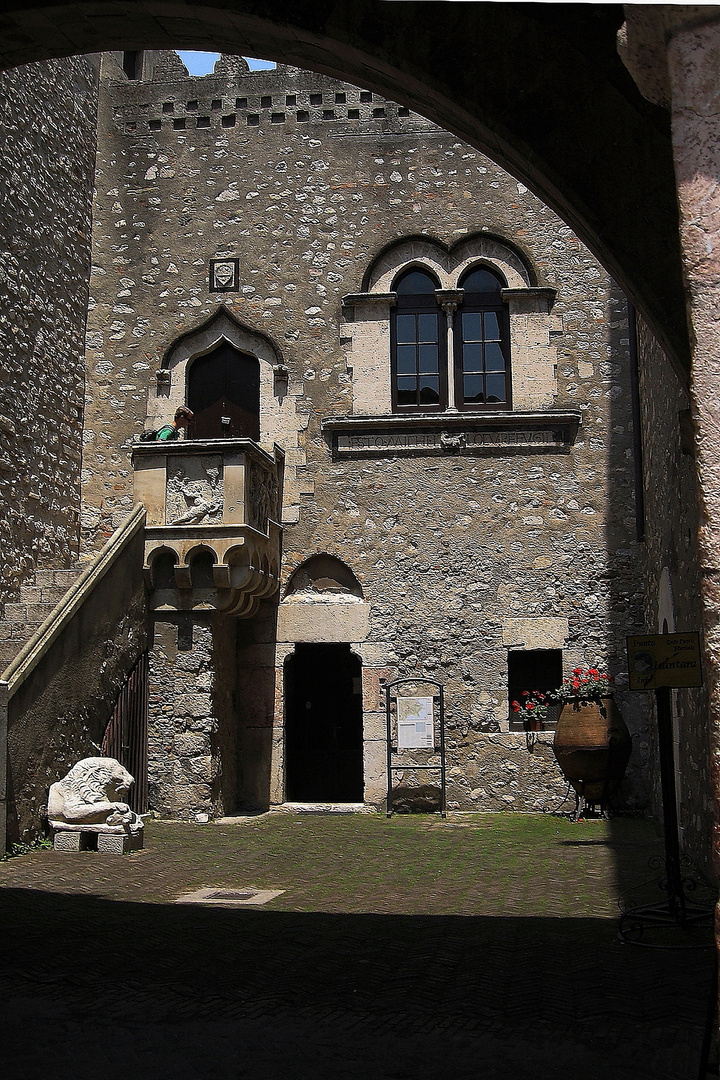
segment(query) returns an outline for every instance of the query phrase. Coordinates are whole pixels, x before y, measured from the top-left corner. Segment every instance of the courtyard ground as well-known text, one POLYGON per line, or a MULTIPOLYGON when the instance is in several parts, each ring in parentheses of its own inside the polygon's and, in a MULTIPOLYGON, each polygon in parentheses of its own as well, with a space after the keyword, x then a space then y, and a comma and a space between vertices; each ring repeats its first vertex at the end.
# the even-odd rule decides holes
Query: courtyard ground
POLYGON ((624 819, 578 823, 547 815, 452 815, 445 821, 432 816, 270 814, 229 825, 150 822, 144 851, 126 857, 41 850, 0 863, 1 1076, 6 1080, 99 1080, 114 1076, 143 1080, 495 1080, 698 1080, 712 993, 713 949, 649 950, 617 940, 618 904, 660 900, 651 863, 663 854, 660 831, 652 821, 624 819), (176 904, 179 897, 205 887, 284 890, 264 907, 176 904))

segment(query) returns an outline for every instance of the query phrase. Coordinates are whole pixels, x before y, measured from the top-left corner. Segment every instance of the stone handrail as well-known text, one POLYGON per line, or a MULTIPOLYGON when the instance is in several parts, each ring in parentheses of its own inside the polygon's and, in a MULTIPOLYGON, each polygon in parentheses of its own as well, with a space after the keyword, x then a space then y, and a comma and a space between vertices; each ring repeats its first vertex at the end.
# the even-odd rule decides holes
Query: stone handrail
POLYGON ((2 674, 0 681, 0 850, 3 850, 7 834, 8 762, 8 739, 11 705, 19 692, 32 685, 28 680, 86 603, 92 596, 98 585, 114 566, 121 555, 145 526, 145 508, 137 505, 88 566, 84 569, 65 595, 2 674))
POLYGON ((137 505, 78 578, 2 674, 0 681, 0 696, 3 687, 7 687, 9 699, 19 686, 30 674, 96 585, 101 580, 130 541, 145 524, 145 507, 137 505))

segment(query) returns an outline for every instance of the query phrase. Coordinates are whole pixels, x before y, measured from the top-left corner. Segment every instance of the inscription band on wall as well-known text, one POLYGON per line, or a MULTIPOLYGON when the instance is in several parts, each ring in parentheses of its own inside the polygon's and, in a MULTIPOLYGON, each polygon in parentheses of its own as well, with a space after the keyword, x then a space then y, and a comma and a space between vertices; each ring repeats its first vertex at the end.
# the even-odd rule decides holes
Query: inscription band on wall
POLYGON ((450 453, 464 450, 502 448, 565 447, 565 440, 561 432, 550 430, 496 430, 476 432, 454 432, 450 434, 438 431, 405 433, 389 431, 368 432, 338 435, 335 450, 340 455, 374 452, 385 453, 400 450, 438 451, 450 453))

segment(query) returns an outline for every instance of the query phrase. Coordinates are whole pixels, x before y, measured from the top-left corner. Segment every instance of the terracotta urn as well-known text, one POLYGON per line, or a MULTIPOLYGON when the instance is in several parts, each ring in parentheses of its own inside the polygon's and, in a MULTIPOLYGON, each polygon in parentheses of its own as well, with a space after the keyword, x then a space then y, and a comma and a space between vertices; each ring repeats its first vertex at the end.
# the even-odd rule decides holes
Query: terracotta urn
POLYGON ((605 697, 597 701, 585 701, 578 699, 565 705, 560 713, 553 742, 553 751, 560 768, 579 798, 584 799, 585 803, 607 805, 617 790, 624 776, 632 748, 630 733, 612 697, 605 697))

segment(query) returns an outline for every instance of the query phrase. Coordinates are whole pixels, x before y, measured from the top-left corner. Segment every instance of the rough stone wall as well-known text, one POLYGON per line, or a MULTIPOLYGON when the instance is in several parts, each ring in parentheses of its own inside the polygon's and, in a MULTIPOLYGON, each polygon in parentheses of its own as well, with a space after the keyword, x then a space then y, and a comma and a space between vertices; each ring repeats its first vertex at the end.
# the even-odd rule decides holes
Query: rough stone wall
POLYGON ((236 738, 234 705, 235 685, 235 620, 228 618, 194 618, 180 615, 155 621, 153 646, 150 656, 149 694, 150 711, 148 796, 150 809, 164 816, 192 819, 199 814, 220 815, 236 806, 236 738))
MULTIPOLYGON (((661 633, 666 619, 668 630, 681 632, 701 629, 700 584, 697 553, 698 513, 696 499, 697 478, 688 395, 646 325, 638 318, 637 338, 641 413, 642 418, 645 514, 645 545, 644 576, 647 631, 661 633)), ((677 796, 681 841, 683 848, 699 858, 705 870, 710 870, 710 837, 707 824, 712 818, 709 733, 706 725, 707 705, 705 689, 689 689, 673 692, 677 796)), ((656 813, 661 813, 662 802, 657 780, 653 797, 656 813)), ((654 745, 655 723, 650 728, 654 745)))
MULTIPOLYGON (((519 184, 481 154, 426 121, 364 91, 291 68, 245 75, 226 60, 213 76, 191 80, 170 56, 156 67, 154 82, 131 83, 107 66, 101 110, 94 244, 93 298, 88 327, 88 376, 83 495, 87 545, 97 544, 132 501, 127 441, 139 432, 157 396, 156 373, 171 343, 206 322, 221 304, 248 328, 266 334, 289 369, 289 389, 262 438, 277 438, 286 451, 284 578, 312 553, 328 552, 347 562, 361 582, 371 609, 368 638, 352 645, 364 657, 365 707, 371 798, 379 798, 380 708, 380 678, 423 674, 445 680, 453 803, 467 808, 534 807, 556 802, 559 782, 542 745, 529 754, 524 735, 508 731, 507 658, 509 647, 563 648, 566 671, 577 664, 607 665, 618 678, 618 702, 637 739, 627 785, 627 802, 636 807, 647 801, 647 719, 643 696, 626 694, 624 636, 644 627, 639 545, 635 542, 627 323, 624 299, 570 229, 519 184), (579 408, 584 423, 568 452, 331 461, 320 419, 353 413, 353 373, 345 354, 349 332, 341 311, 341 296, 361 292, 369 265, 394 240, 424 234, 446 245, 485 232, 521 249, 538 285, 556 288, 551 343, 557 351, 555 408, 579 408), (219 294, 207 291, 210 258, 239 258, 240 292, 219 294)), ((282 642, 263 699, 277 692, 270 772, 271 799, 281 799, 282 663, 289 643, 282 642)))
POLYGON ((39 835, 50 785, 63 777, 80 758, 97 755, 109 719, 127 674, 147 647, 146 598, 142 570, 144 539, 141 528, 120 554, 31 673, 10 698, 8 710, 8 842, 39 835))
POLYGON ((4 511, 0 517, 0 600, 14 599, 16 591, 36 567, 66 568, 78 550, 84 373, 84 342, 90 260, 91 220, 97 108, 97 67, 92 57, 78 57, 21 67, 0 76, 0 105, 3 133, 0 173, 3 211, 0 238, 0 496, 4 511))

